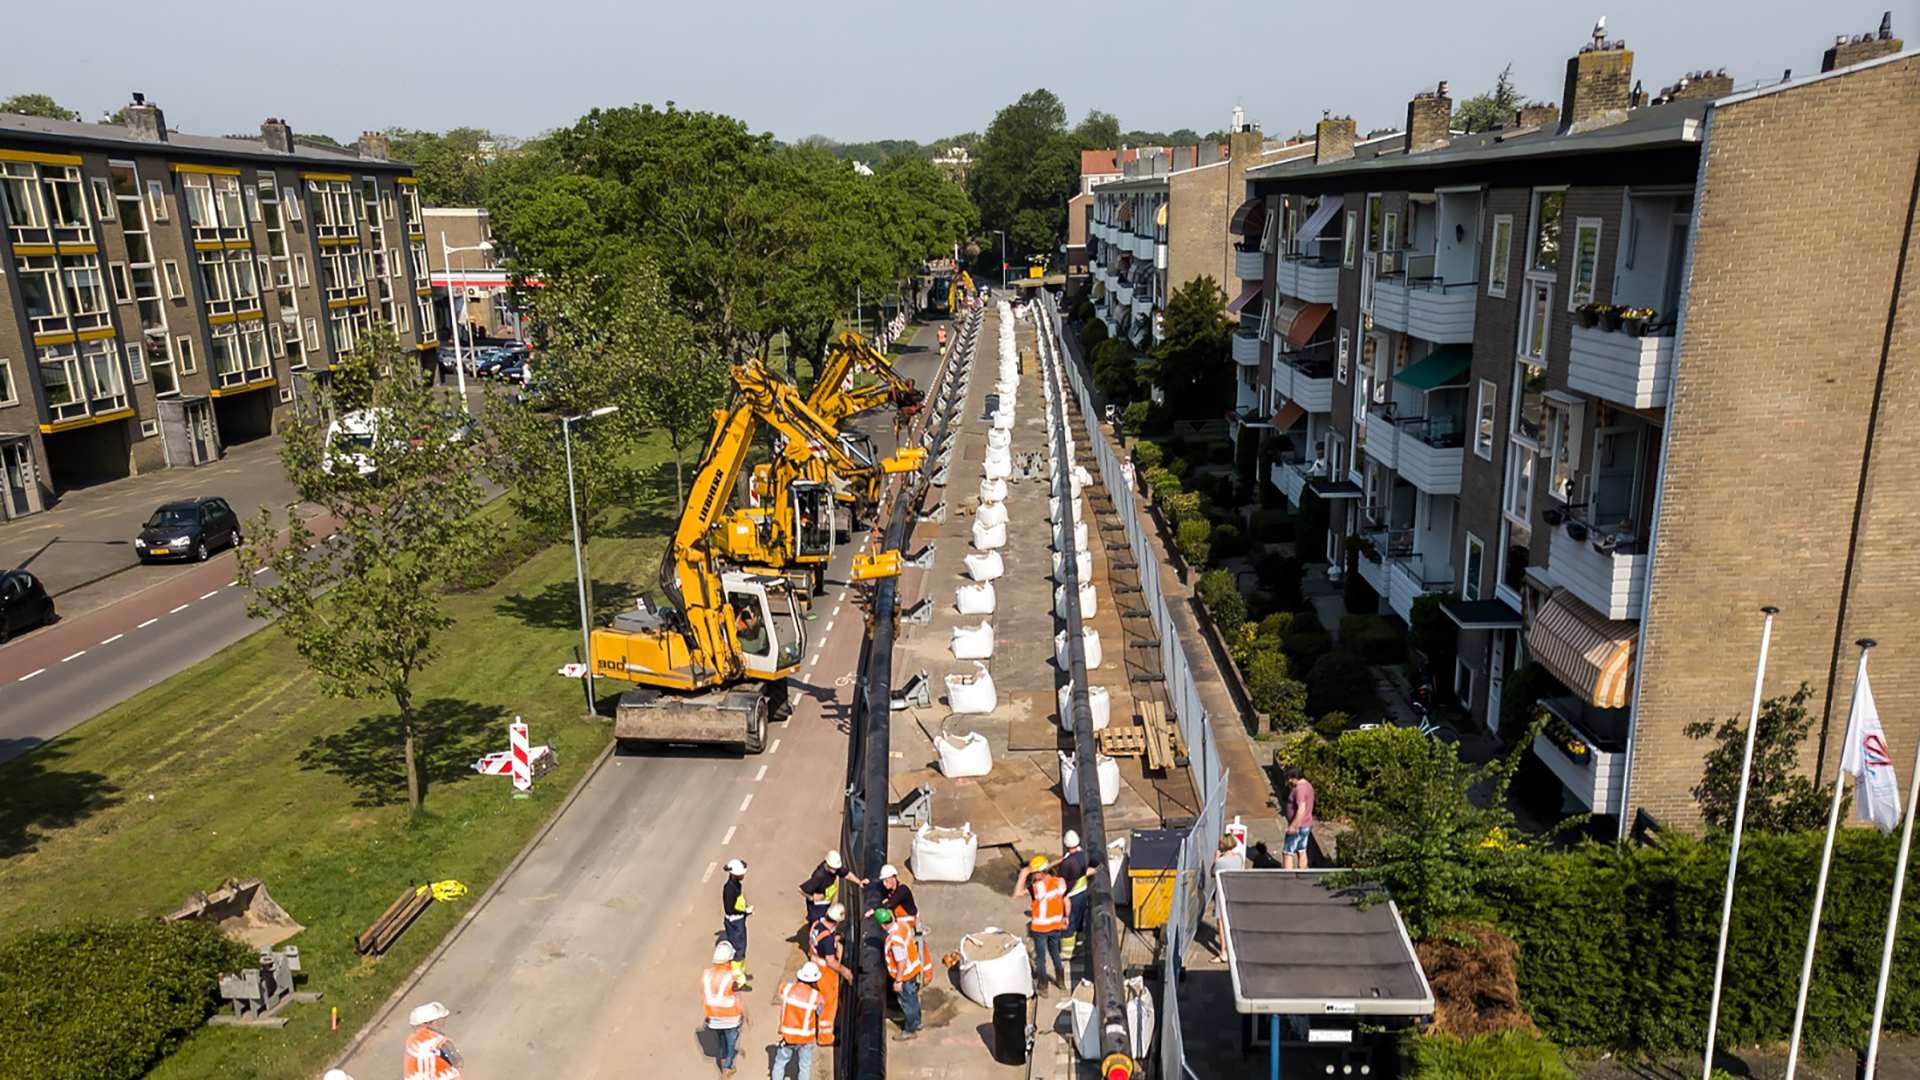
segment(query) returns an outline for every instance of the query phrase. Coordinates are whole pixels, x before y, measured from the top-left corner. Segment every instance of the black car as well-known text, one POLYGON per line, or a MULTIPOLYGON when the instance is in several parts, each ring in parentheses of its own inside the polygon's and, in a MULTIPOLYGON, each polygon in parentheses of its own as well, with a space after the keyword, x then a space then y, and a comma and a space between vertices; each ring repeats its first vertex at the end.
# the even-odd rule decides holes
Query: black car
POLYGON ((135 541, 135 550, 143 563, 163 559, 207 559, 212 551, 224 546, 237 546, 242 540, 240 524, 236 514, 223 498, 208 496, 201 496, 164 504, 153 512, 135 541))
POLYGON ((16 631, 36 626, 49 625, 57 619, 54 602, 38 578, 23 570, 0 571, 0 642, 4 642, 16 631))

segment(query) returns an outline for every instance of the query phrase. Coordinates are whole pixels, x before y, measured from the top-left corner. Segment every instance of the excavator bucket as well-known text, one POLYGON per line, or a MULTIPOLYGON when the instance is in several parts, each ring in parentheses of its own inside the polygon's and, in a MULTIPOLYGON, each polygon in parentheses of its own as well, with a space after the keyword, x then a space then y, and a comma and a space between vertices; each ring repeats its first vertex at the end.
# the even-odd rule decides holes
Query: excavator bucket
POLYGON ((229 937, 243 942, 264 951, 305 929, 273 900, 261 879, 256 877, 243 880, 230 878, 211 893, 195 891, 180 908, 161 917, 168 922, 187 920, 217 925, 229 937))
POLYGON ((901 553, 897 550, 889 550, 871 555, 855 555, 852 561, 850 577, 854 581, 863 581, 896 576, 901 573, 903 562, 901 553))
POLYGON ((885 473, 894 474, 918 470, 926 460, 927 450, 922 447, 909 447, 899 449, 893 456, 883 459, 882 466, 885 473))

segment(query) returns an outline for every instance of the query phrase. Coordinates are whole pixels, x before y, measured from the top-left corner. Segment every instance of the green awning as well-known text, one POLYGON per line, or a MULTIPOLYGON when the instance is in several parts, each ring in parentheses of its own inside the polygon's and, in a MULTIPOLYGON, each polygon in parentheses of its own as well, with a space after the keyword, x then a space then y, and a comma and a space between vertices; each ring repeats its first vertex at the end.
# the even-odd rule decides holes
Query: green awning
POLYGON ((1422 391, 1431 391, 1437 388, 1459 382, 1463 385, 1462 377, 1472 365, 1470 347, 1463 344, 1441 345, 1425 357, 1393 376, 1395 380, 1422 391))

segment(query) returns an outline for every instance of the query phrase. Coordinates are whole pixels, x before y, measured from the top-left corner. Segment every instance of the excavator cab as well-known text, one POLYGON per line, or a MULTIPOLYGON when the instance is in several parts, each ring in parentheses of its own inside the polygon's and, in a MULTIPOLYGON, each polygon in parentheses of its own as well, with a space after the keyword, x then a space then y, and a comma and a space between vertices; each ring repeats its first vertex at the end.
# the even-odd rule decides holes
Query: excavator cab
POLYGON ((834 497, 830 484, 814 481, 797 481, 790 486, 794 523, 795 557, 805 560, 826 560, 832 556, 834 535, 834 497))
POLYGON ((804 653, 806 638, 803 617, 791 582, 778 575, 731 572, 722 575, 722 585, 731 628, 739 648, 743 667, 750 676, 769 677, 798 665, 804 653))

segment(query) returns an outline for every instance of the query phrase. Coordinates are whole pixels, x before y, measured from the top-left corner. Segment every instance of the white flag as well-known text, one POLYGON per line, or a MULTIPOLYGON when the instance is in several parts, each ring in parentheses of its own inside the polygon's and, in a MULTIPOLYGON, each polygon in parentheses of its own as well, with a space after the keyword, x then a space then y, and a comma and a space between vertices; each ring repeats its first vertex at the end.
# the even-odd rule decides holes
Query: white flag
POLYGON ((1902 817, 1896 779, 1867 677, 1863 667, 1854 694, 1840 768, 1855 778, 1855 799, 1859 819, 1873 821, 1885 833, 1890 832, 1902 817))

